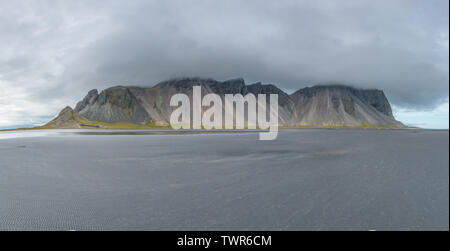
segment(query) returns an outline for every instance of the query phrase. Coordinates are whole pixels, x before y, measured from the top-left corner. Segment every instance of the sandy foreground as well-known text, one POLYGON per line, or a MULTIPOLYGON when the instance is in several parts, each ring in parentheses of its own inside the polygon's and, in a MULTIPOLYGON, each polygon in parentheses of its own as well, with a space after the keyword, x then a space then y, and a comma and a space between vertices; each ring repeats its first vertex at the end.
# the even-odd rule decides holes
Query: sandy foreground
POLYGON ((178 135, 159 133, 144 134, 140 132, 116 133, 81 131, 0 132, 0 230, 449 230, 449 131, 407 130, 311 130, 282 130, 275 141, 258 141, 257 133, 184 134, 178 135))

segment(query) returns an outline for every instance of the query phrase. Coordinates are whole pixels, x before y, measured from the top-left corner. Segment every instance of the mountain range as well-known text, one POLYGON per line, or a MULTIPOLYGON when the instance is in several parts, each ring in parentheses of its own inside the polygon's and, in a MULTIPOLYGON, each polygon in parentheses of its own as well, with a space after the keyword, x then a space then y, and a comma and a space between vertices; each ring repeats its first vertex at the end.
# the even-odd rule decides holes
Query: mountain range
POLYGON ((256 94, 278 94, 279 110, 279 125, 285 127, 403 127, 403 124, 394 118, 390 104, 383 91, 375 89, 361 89, 339 84, 321 85, 301 89, 291 94, 286 93, 274 85, 257 83, 246 85, 243 79, 236 79, 225 81, 217 81, 212 79, 192 78, 166 80, 150 88, 130 86, 117 86, 106 89, 99 93, 96 89, 92 90, 78 103, 74 109, 67 107, 62 110, 57 117, 40 128, 136 128, 169 127, 170 115, 177 107, 170 107, 170 99, 174 94, 183 93, 191 97, 193 86, 202 86, 202 95, 214 93, 224 97, 225 94, 240 94, 245 95, 249 93, 256 94))

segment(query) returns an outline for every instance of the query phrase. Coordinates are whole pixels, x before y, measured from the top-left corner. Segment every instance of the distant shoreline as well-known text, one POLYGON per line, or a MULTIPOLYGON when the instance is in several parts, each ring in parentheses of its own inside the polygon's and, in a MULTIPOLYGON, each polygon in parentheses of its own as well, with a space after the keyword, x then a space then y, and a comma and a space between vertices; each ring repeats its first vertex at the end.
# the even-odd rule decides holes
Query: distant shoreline
MULTIPOLYGON (((147 128, 24 128, 4 129, 0 129, 0 132, 25 131, 37 131, 60 130, 78 130, 93 131, 97 130, 114 131, 124 131, 128 130, 137 131, 169 131, 177 132, 177 131, 182 133, 187 132, 201 132, 215 132, 219 133, 224 132, 260 132, 266 130, 260 129, 225 129, 211 130, 203 129, 195 130, 191 129, 181 130, 176 130, 169 128, 152 128, 147 128)), ((354 129, 369 130, 416 130, 439 131, 449 131, 449 129, 433 129, 410 127, 362 127, 354 126, 356 127, 346 126, 325 126, 321 127, 307 126, 300 127, 280 127, 279 130, 287 130, 310 129, 335 130, 350 130, 354 129)))

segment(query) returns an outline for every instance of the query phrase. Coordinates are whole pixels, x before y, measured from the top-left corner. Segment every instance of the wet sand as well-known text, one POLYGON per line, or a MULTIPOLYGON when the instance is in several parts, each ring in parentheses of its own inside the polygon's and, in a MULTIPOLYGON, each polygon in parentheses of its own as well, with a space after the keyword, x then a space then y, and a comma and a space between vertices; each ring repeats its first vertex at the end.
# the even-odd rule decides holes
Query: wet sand
POLYGON ((104 131, 52 131, 0 132, 0 230, 449 230, 449 131, 407 130, 281 130, 276 141, 259 141, 255 132, 169 135, 163 132, 155 133, 104 131))

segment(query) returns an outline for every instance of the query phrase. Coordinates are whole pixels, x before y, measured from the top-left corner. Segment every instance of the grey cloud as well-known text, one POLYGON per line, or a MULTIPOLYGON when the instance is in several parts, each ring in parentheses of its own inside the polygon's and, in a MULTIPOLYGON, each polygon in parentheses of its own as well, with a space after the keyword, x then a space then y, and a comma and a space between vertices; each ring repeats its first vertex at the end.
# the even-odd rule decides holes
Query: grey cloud
MULTIPOLYGON (((383 89, 395 105, 414 108, 429 108, 448 98, 448 0, 420 1, 413 0, 383 1, 356 0, 336 1, 199 1, 76 1, 75 6, 68 6, 70 1, 57 1, 57 7, 49 7, 48 18, 52 20, 66 20, 65 25, 52 24, 55 32, 47 32, 50 42, 39 36, 39 44, 43 44, 44 51, 52 52, 52 45, 60 46, 59 41, 70 48, 65 51, 69 56, 56 60, 60 68, 57 72, 39 73, 42 83, 40 90, 32 94, 36 99, 64 96, 71 100, 80 98, 91 88, 104 88, 118 84, 150 86, 168 78, 192 76, 209 77, 221 80, 243 76, 248 81, 259 81, 275 84, 289 92, 317 83, 338 82, 363 87, 383 89), (80 18, 90 17, 96 13, 103 17, 88 25, 75 29, 80 18), (72 43, 78 43, 78 33, 86 45, 73 48, 72 43)), ((20 32, 27 34, 32 30, 44 29, 41 24, 38 29, 25 25, 20 32)), ((41 52, 37 56, 40 60, 45 54, 41 52)))

